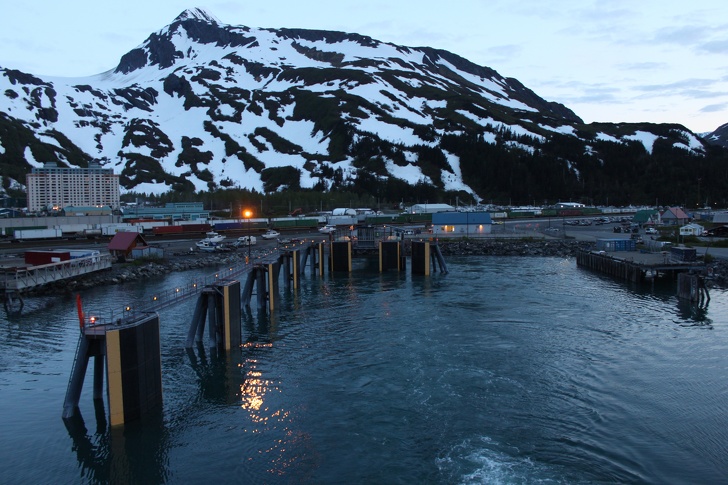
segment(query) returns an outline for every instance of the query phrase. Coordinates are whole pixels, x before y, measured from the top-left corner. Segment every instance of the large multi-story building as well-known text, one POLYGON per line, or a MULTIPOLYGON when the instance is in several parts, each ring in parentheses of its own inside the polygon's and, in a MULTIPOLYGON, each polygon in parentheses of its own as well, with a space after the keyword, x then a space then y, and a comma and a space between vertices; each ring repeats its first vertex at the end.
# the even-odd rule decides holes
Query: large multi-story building
POLYGON ((49 210, 61 210, 68 206, 107 206, 118 210, 120 203, 119 175, 114 174, 111 168, 103 168, 98 164, 90 163, 88 168, 72 168, 58 167, 56 163, 45 163, 42 168, 33 168, 31 173, 26 176, 28 208, 29 212, 37 212, 49 210))

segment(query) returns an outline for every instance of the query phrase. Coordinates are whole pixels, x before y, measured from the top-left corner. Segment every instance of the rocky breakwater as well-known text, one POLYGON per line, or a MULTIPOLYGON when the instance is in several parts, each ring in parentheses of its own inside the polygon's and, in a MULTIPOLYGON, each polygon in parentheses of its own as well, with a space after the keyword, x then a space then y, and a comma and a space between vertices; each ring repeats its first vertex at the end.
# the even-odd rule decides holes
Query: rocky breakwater
POLYGON ((707 264, 708 276, 707 281, 710 287, 728 288, 728 261, 720 259, 717 259, 707 264))
POLYGON ((438 245, 444 256, 542 256, 553 257, 575 257, 579 250, 592 250, 594 246, 593 242, 575 240, 535 239, 468 239, 466 240, 439 240, 438 245))

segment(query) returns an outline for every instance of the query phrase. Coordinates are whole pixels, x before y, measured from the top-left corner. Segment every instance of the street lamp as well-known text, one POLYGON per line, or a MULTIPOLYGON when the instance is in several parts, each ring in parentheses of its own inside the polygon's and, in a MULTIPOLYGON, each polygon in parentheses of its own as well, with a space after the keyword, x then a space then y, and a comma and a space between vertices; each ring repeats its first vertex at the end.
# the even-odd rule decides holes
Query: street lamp
POLYGON ((246 263, 250 262, 251 254, 251 224, 252 210, 246 209, 243 213, 244 218, 247 219, 247 231, 248 253, 246 263))

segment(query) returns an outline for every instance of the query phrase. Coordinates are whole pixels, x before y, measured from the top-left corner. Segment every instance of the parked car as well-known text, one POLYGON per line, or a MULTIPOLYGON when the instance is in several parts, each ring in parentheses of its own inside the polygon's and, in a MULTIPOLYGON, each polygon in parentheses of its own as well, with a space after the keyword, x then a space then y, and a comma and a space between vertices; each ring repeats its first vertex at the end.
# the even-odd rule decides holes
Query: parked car
POLYGON ((653 227, 649 227, 645 229, 645 233, 648 234, 656 234, 659 232, 653 227))

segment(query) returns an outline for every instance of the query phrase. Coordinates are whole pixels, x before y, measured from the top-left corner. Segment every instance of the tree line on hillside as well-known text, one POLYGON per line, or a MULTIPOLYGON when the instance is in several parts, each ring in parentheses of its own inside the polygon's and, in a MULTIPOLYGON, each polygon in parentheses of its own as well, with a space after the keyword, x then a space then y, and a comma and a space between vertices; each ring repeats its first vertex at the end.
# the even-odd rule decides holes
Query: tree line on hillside
MULTIPOLYGON (((158 203, 181 201, 201 201, 212 209, 248 206, 263 207, 266 213, 281 214, 298 207, 308 212, 343 207, 395 208, 416 203, 473 203, 478 200, 499 205, 543 205, 563 201, 581 202, 590 205, 677 205, 690 208, 708 205, 728 207, 728 151, 719 147, 710 147, 705 156, 698 156, 676 146, 669 140, 657 139, 650 155, 641 142, 618 143, 596 141, 594 153, 587 151, 579 138, 568 136, 553 137, 532 150, 509 148, 501 144, 487 143, 481 136, 465 134, 443 136, 439 148, 415 147, 422 172, 429 177, 412 183, 389 176, 385 168, 385 160, 398 160, 394 146, 369 140, 366 144, 350 145, 356 171, 346 176, 340 168, 323 173, 333 182, 327 184, 323 180, 311 189, 300 188, 300 169, 285 167, 263 170, 265 191, 261 193, 234 188, 213 190, 201 193, 176 191, 146 198, 158 203), (477 193, 478 197, 463 191, 446 191, 439 175, 443 168, 450 169, 444 151, 457 155, 464 181, 477 193)), ((125 196, 132 199, 142 194, 132 194, 125 196)))

